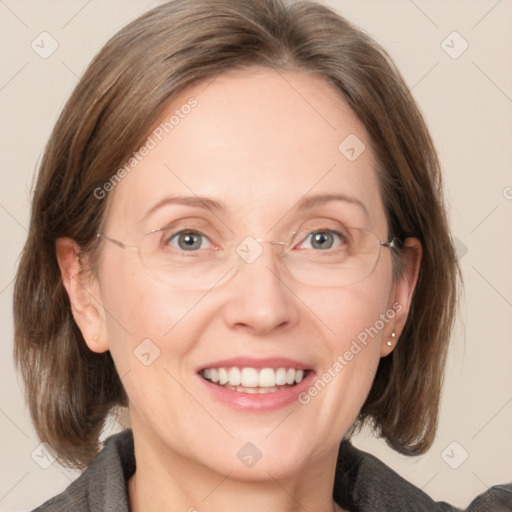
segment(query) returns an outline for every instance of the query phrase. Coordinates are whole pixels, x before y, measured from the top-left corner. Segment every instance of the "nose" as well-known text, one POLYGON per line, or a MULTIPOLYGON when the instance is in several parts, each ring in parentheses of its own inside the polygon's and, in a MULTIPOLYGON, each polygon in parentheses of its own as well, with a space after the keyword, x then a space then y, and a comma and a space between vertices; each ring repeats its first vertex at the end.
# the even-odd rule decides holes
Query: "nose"
POLYGON ((225 318, 231 328, 242 330, 258 335, 268 334, 277 329, 282 330, 290 328, 299 321, 298 300, 292 289, 291 283, 283 278, 284 276, 281 267, 278 263, 279 256, 273 249, 271 245, 261 244, 262 252, 256 259, 241 260, 235 276, 228 285, 229 291, 229 299, 226 305, 225 318))

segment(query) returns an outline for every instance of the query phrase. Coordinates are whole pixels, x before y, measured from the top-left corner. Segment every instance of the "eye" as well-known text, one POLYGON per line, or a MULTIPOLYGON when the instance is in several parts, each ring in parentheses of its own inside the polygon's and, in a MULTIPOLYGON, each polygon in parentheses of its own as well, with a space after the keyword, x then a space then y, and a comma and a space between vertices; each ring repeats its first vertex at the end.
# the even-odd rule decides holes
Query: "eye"
POLYGON ((183 230, 167 237, 165 243, 176 249, 191 252, 200 249, 207 249, 210 244, 211 244, 207 236, 197 231, 187 230, 183 230))
POLYGON ((342 234, 336 231, 330 230, 317 230, 310 233, 305 240, 305 241, 300 244, 301 248, 312 249, 326 250, 331 249, 336 239, 340 240, 342 242, 345 238, 342 234), (304 247, 304 244, 309 242, 309 246, 304 247))

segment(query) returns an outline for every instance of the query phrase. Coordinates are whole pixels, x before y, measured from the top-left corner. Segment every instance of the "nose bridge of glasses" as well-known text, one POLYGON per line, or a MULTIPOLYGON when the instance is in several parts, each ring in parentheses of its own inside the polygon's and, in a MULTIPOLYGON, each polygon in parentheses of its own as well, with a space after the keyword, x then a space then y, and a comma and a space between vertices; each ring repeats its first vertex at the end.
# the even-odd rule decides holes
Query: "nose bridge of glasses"
MULTIPOLYGON (((257 260, 261 260, 262 254, 266 252, 266 246, 276 247, 282 251, 286 247, 286 242, 281 241, 265 240, 261 238, 255 238, 251 236, 247 236, 240 242, 235 244, 231 249, 230 254, 231 258, 236 258, 239 267, 244 264, 253 264, 257 260)), ((270 251, 272 254, 274 251, 270 251)))
POLYGON ((265 243, 273 245, 279 245, 283 246, 286 245, 286 242, 282 241, 264 240, 259 238, 254 240, 259 243, 261 243, 259 244, 265 243))

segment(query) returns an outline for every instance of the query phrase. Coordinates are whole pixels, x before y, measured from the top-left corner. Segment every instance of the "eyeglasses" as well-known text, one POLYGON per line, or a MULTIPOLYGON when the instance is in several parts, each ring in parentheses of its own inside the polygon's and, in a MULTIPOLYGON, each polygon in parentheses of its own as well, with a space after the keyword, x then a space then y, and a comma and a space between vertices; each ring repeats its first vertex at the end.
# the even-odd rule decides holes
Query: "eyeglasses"
POLYGON ((254 265, 266 250, 263 244, 268 244, 279 253, 278 264, 280 278, 290 277, 304 284, 325 287, 340 287, 360 282, 373 272, 377 264, 382 246, 393 251, 402 247, 402 242, 395 237, 383 243, 372 233, 362 228, 324 229, 307 230, 305 235, 289 242, 275 241, 265 241, 248 236, 239 243, 232 241, 217 245, 211 241, 210 237, 195 229, 176 230, 173 226, 154 230, 142 236, 137 245, 129 245, 100 233, 96 236, 125 250, 138 252, 143 264, 155 278, 177 289, 190 290, 206 290, 225 283, 244 265, 254 265))

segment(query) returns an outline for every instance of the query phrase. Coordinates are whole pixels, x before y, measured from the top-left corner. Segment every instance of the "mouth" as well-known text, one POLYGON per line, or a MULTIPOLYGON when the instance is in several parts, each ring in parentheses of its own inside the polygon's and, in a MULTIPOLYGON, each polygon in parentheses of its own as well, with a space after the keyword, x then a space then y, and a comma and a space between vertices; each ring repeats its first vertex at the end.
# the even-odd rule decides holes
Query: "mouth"
POLYGON ((261 394, 274 393, 286 389, 294 388, 307 377, 311 370, 286 366, 257 368, 248 366, 241 367, 237 366, 222 366, 205 368, 199 371, 199 375, 208 382, 217 386, 236 392, 252 394, 261 394))
POLYGON ((233 409, 240 411, 261 413, 274 411, 297 404, 297 398, 314 380, 316 372, 313 365, 285 357, 274 357, 260 358, 239 356, 221 360, 211 361, 196 368, 196 372, 205 389, 213 399, 233 409))

